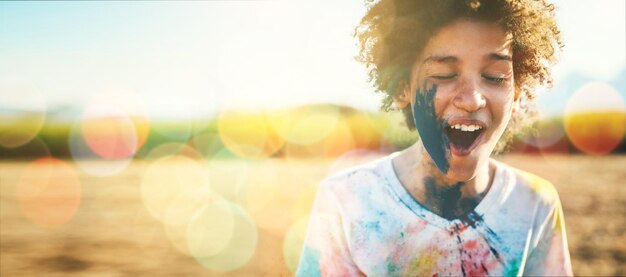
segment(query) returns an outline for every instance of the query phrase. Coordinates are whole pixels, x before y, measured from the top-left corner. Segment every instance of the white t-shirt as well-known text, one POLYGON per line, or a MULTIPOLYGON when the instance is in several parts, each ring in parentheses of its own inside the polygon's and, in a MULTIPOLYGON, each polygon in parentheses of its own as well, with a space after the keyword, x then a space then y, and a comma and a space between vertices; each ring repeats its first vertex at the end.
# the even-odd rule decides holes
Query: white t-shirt
POLYGON ((420 205, 403 187, 394 171, 391 160, 398 152, 389 156, 343 172, 327 179, 320 185, 311 215, 298 269, 297 276, 463 276, 489 275, 494 276, 545 275, 560 276, 572 274, 562 209, 558 195, 552 184, 534 175, 517 170, 496 161, 496 171, 491 188, 472 212, 462 218, 449 220, 439 216, 420 205))

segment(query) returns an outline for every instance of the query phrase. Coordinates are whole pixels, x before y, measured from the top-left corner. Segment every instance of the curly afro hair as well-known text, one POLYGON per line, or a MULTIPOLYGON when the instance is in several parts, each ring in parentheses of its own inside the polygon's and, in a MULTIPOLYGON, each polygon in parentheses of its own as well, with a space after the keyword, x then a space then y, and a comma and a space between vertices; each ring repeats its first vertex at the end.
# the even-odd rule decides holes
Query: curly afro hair
MULTIPOLYGON (((414 62, 430 38, 441 28, 459 19, 469 19, 496 23, 512 36, 513 66, 515 86, 520 96, 521 112, 514 114, 508 129, 518 129, 526 118, 533 114, 534 108, 531 101, 534 97, 533 91, 539 84, 548 87, 553 83, 549 66, 556 63, 558 52, 563 46, 554 15, 555 6, 543 0, 381 0, 377 1, 366 0, 367 12, 353 33, 360 43, 360 52, 356 59, 365 64, 370 80, 378 92, 385 93, 381 108, 386 111, 392 110, 392 96, 409 83, 411 71, 414 62)), ((409 129, 414 129, 411 107, 406 107, 403 111, 409 129)))

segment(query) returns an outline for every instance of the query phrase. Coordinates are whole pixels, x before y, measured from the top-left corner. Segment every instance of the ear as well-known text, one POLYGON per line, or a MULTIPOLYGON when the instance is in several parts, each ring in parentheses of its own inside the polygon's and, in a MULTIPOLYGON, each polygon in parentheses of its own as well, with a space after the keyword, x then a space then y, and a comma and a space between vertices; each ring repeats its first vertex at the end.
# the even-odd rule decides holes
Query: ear
POLYGON ((514 93, 514 100, 512 110, 513 114, 514 113, 521 109, 520 108, 521 91, 520 89, 516 87, 514 93))
POLYGON ((411 98, 410 87, 408 84, 404 84, 400 90, 394 95, 392 97, 396 106, 400 109, 404 108, 411 103, 411 98))

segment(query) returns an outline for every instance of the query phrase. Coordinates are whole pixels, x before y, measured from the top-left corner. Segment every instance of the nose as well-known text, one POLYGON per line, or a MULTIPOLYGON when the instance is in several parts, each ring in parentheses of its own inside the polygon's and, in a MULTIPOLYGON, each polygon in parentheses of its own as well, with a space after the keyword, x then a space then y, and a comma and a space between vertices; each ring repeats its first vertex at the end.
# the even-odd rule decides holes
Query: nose
POLYGON ((475 112, 486 106, 486 100, 474 82, 470 80, 466 80, 461 84, 459 89, 454 97, 453 102, 454 106, 460 109, 464 110, 468 112, 475 112))

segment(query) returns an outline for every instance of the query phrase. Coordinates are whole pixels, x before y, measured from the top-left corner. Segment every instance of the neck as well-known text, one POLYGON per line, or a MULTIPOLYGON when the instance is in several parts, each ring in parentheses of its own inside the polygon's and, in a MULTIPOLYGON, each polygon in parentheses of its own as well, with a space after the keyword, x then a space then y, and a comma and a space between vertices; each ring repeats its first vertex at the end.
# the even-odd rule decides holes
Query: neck
POLYGON ((479 168, 477 173, 472 179, 461 181, 450 179, 439 170, 421 144, 419 143, 404 151, 397 157, 393 161, 394 168, 402 184, 413 197, 422 205, 433 212, 445 218, 449 219, 458 218, 474 210, 475 208, 485 195, 489 188, 495 168, 487 163, 479 168))

